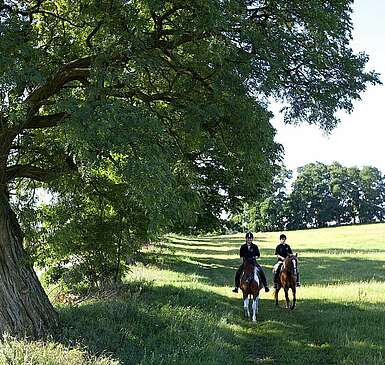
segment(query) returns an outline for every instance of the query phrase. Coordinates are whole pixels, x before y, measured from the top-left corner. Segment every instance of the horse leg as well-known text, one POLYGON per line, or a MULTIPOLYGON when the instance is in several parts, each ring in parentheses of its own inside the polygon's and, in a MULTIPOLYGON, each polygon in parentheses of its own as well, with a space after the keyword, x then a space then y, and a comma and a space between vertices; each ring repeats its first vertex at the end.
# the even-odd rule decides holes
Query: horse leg
POLYGON ((294 287, 292 287, 292 289, 293 299, 292 304, 290 309, 293 310, 295 308, 296 300, 296 283, 294 283, 294 287))
POLYGON ((248 318, 250 317, 249 304, 249 299, 247 295, 245 296, 244 297, 244 316, 248 318))
POLYGON ((274 295, 275 293, 275 305, 278 306, 278 294, 281 287, 278 285, 278 288, 276 289, 274 295))
POLYGON ((288 293, 288 289, 289 288, 285 287, 284 288, 286 303, 286 308, 289 309, 290 307, 290 303, 288 293))
POLYGON ((259 298, 258 294, 257 296, 254 296, 253 299, 252 307, 253 311, 253 315, 252 319, 255 323, 256 319, 256 317, 258 313, 259 298))

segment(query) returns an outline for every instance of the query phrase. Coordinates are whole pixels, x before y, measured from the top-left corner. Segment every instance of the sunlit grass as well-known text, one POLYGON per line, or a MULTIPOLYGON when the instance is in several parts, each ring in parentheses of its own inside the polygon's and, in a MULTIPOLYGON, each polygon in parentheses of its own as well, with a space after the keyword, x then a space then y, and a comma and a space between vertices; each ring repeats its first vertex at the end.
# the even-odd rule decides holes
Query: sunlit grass
MULTIPOLYGON (((260 321, 253 331, 257 350, 245 357, 245 361, 261 363, 290 364, 380 364, 384 357, 385 336, 382 330, 385 324, 385 314, 383 306, 385 298, 385 224, 324 229, 287 232, 288 242, 299 255, 303 286, 298 291, 299 302, 296 310, 291 313, 274 306, 272 295, 262 293, 260 321), (292 352, 290 357, 286 355, 286 351, 292 352)), ((188 237, 168 236, 168 242, 162 247, 163 259, 162 265, 151 265, 135 267, 132 278, 140 271, 143 278, 156 270, 163 277, 155 285, 161 286, 167 283, 167 272, 179 272, 181 282, 174 281, 174 284, 216 293, 230 300, 237 298, 241 307, 239 297, 230 291, 234 271, 239 263, 238 250, 243 241, 243 233, 229 237, 188 237), (177 258, 177 265, 167 259, 169 254, 177 258), (166 266, 169 270, 159 271, 166 266)), ((270 270, 275 261, 274 250, 279 240, 279 233, 259 233, 254 237, 261 250, 261 259, 270 280, 272 276, 270 270)), ((157 249, 153 247, 149 251, 157 249)), ((281 304, 283 299, 281 292, 281 304)))
MULTIPOLYGON (((293 311, 283 310, 283 294, 280 295, 280 307, 275 307, 272 293, 262 293, 258 321, 254 324, 243 319, 241 295, 231 292, 234 273, 240 262, 238 254, 244 235, 196 237, 168 236, 163 242, 149 246, 143 250, 142 257, 125 279, 126 284, 121 296, 108 300, 90 299, 76 306, 62 306, 58 308, 62 325, 61 333, 52 340, 43 343, 9 340, 0 345, 0 364, 63 364, 66 353, 69 359, 66 363, 115 365, 122 364, 303 364, 379 365, 385 363, 385 237, 385 223, 366 226, 357 226, 288 232, 288 242, 298 254, 303 285, 298 291, 297 308, 293 311)), ((264 266, 268 279, 272 279, 271 268, 275 262, 274 252, 279 233, 258 233, 255 237, 261 251, 260 263, 264 266)))

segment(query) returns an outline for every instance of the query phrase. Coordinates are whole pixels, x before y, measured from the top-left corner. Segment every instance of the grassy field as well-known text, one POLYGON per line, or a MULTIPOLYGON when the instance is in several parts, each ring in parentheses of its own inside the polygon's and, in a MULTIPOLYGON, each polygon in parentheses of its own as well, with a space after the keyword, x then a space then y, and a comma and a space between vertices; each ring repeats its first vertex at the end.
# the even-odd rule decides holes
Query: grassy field
MULTIPOLYGON (((169 236, 164 243, 144 250, 142 262, 135 266, 127 278, 127 286, 113 299, 89 300, 75 306, 62 306, 58 308, 63 326, 63 332, 48 343, 28 343, 6 339, 0 347, 0 364, 95 364, 99 365, 136 364, 378 364, 385 365, 385 224, 287 232, 288 242, 298 254, 303 286, 299 289, 297 307, 293 312, 283 309, 283 293, 281 293, 281 307, 275 308, 272 293, 261 293, 260 311, 257 324, 243 320, 241 294, 232 294, 233 276, 239 262, 238 251, 244 235, 203 237, 188 237, 169 236)), ((256 241, 261 250, 261 261, 271 283, 271 268, 275 261, 273 253, 280 233, 261 233, 256 235, 256 241)))

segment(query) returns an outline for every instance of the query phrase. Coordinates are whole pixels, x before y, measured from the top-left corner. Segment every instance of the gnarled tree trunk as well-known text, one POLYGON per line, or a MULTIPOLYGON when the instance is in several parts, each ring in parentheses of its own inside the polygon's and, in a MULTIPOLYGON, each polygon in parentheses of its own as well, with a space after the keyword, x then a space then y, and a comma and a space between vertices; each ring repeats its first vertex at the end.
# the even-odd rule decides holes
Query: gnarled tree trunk
POLYGON ((10 206, 6 193, 2 192, 0 195, 0 333, 7 332, 19 336, 25 336, 40 337, 46 333, 48 329, 57 326, 57 316, 33 269, 30 261, 22 245, 22 234, 16 217, 10 206))

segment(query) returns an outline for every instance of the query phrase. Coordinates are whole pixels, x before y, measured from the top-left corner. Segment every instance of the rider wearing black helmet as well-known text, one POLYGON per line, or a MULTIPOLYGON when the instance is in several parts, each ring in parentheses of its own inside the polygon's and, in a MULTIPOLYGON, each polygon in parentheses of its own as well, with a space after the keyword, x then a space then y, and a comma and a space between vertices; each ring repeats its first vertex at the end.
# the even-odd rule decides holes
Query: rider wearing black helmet
POLYGON ((243 268, 243 262, 247 259, 253 259, 256 266, 258 272, 261 278, 261 280, 266 292, 270 291, 269 290, 267 283, 266 277, 262 268, 255 260, 260 257, 260 253, 257 245, 253 243, 253 235, 250 231, 246 235, 246 243, 240 247, 240 256, 242 259, 242 263, 238 269, 235 276, 235 286, 233 292, 237 293, 240 285, 240 278, 242 274, 243 268))
MULTIPOLYGON (((285 234, 281 234, 280 237, 280 242, 276 247, 275 254, 277 257, 277 262, 274 266, 273 268, 274 276, 274 288, 276 289, 278 288, 279 276, 282 264, 286 257, 293 254, 291 247, 285 242, 287 238, 285 234)), ((297 288, 301 286, 299 273, 297 270, 296 280, 297 278, 296 284, 297 288)))

